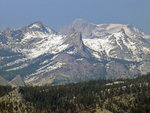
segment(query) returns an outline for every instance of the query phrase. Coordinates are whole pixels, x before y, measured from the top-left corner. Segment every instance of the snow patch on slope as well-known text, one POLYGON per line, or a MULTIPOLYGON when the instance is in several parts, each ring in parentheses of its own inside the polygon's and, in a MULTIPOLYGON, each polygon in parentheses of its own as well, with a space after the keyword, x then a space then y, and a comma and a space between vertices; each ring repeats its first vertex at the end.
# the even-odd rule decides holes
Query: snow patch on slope
POLYGON ((64 63, 59 62, 55 63, 52 62, 46 65, 41 68, 40 67, 37 71, 36 69, 36 72, 30 75, 25 78, 25 83, 29 84, 29 83, 33 82, 38 79, 39 79, 38 75, 41 74, 39 75, 43 75, 43 74, 51 71, 54 70, 58 69, 62 67, 62 65, 66 64, 64 63))
POLYGON ((91 49, 93 49, 95 51, 100 52, 105 51, 108 56, 109 56, 109 55, 110 49, 111 51, 114 47, 113 45, 112 47, 110 40, 109 42, 108 38, 103 38, 99 39, 95 38, 96 39, 83 39, 84 44, 91 49))
POLYGON ((33 59, 31 58, 36 58, 41 55, 45 53, 57 54, 58 53, 64 50, 68 47, 68 44, 62 44, 64 43, 64 39, 65 37, 61 35, 49 34, 50 35, 45 34, 47 35, 43 34, 45 35, 42 34, 38 35, 31 35, 30 33, 30 35, 26 37, 29 37, 24 39, 30 39, 32 37, 36 38, 40 37, 38 38, 43 38, 42 40, 38 42, 34 45, 36 47, 29 49, 23 49, 22 51, 27 57, 33 59))
POLYGON ((146 54, 150 53, 150 48, 147 46, 142 42, 138 40, 131 38, 126 35, 124 35, 126 34, 122 31, 114 33, 113 33, 104 37, 99 38, 87 39, 83 39, 84 44, 91 49, 97 52, 99 52, 97 53, 94 52, 93 54, 96 58, 100 58, 100 56, 98 53, 102 53, 102 52, 107 53, 105 54, 109 57, 115 58, 122 59, 122 58, 126 60, 135 60, 139 61, 143 59, 140 58, 141 54, 146 54), (127 54, 124 52, 129 52, 131 57, 122 56, 122 54, 123 52, 125 56, 127 54), (121 54, 119 53, 122 52, 121 54))
POLYGON ((21 69, 26 67, 30 64, 23 64, 23 65, 9 69, 5 70, 8 71, 13 71, 21 69))
POLYGON ((27 58, 21 58, 23 59, 19 59, 17 60, 6 64, 4 67, 11 66, 16 65, 14 64, 18 64, 24 62, 28 60, 27 58))
POLYGON ((31 28, 29 29, 36 28, 40 28, 40 26, 36 24, 34 24, 28 28, 31 28))
POLYGON ((69 54, 75 54, 77 52, 77 48, 75 48, 71 51, 66 52, 69 54))
POLYGON ((48 63, 48 60, 46 60, 41 63, 40 64, 40 65, 44 65, 44 64, 48 63))
POLYGON ((126 35, 133 38, 136 38, 141 36, 147 38, 145 37, 146 35, 138 29, 131 25, 127 24, 128 25, 118 24, 100 24, 98 25, 97 26, 95 30, 93 30, 93 34, 96 36, 103 36, 108 35, 114 33, 116 33, 123 29, 126 35))
POLYGON ((83 61, 85 59, 83 58, 80 58, 76 59, 76 61, 83 61))
POLYGON ((32 38, 32 39, 35 38, 42 38, 50 36, 49 35, 49 34, 41 32, 36 31, 32 32, 34 31, 30 32, 28 32, 24 34, 24 39, 23 37, 22 42, 26 41, 32 38))
POLYGON ((94 58, 100 59, 101 58, 99 54, 97 53, 99 52, 93 52, 92 54, 96 57, 94 58))

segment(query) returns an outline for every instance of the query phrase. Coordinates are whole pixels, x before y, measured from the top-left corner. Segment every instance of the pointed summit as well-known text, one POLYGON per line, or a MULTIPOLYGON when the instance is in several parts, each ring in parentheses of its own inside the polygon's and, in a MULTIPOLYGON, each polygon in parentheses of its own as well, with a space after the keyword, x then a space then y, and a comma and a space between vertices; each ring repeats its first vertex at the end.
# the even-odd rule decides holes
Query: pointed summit
POLYGON ((29 32, 33 31, 31 32, 36 32, 49 33, 55 33, 55 31, 54 30, 49 28, 42 23, 41 21, 36 21, 38 22, 35 22, 22 28, 21 31, 24 33, 29 32))
POLYGON ((17 75, 15 78, 10 81, 10 84, 16 86, 25 86, 25 84, 20 75, 17 75))
POLYGON ((68 48, 70 48, 72 50, 73 49, 77 51, 75 52, 77 56, 83 57, 87 57, 86 58, 90 56, 90 54, 87 48, 84 44, 82 38, 82 33, 75 30, 71 30, 73 31, 69 33, 69 34, 66 38, 66 43, 70 45, 69 46, 68 48))
POLYGON ((40 21, 37 21, 32 24, 42 25, 44 24, 40 21))
POLYGON ((38 22, 35 22, 29 25, 29 28, 40 28, 44 26, 42 22, 40 21, 36 21, 38 22))
POLYGON ((9 85, 7 81, 1 76, 0 77, 0 85, 4 86, 9 85))
POLYGON ((84 42, 82 40, 82 36, 81 32, 76 31, 73 27, 66 38, 68 40, 65 40, 71 44, 75 45, 79 45, 84 42))

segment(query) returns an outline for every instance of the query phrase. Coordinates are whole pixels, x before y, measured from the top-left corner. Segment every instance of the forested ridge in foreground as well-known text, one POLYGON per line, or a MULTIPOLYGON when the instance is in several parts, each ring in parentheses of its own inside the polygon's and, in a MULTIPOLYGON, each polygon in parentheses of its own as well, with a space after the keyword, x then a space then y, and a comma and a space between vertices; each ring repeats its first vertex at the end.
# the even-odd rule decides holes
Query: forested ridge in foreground
MULTIPOLYGON (((65 85, 47 86, 32 86, 22 87, 16 88, 14 92, 10 90, 12 94, 15 92, 14 96, 8 96, 10 97, 9 102, 3 98, 4 96, 0 98, 0 112, 9 112, 10 108, 12 113, 15 112, 19 112, 24 113, 22 112, 44 113, 90 113, 88 112, 95 113, 93 112, 102 113, 112 113, 110 112, 117 113, 150 113, 150 73, 148 73, 148 74, 140 76, 134 79, 130 79, 110 80, 94 80, 85 82, 75 83, 65 85), (16 95, 18 95, 19 99, 12 99, 10 98, 15 98, 15 94, 16 95), (8 106, 10 107, 5 107, 8 106)), ((0 94, 1 96, 5 94, 0 94)), ((3 87, 0 87, 1 90, 2 88, 3 87)))

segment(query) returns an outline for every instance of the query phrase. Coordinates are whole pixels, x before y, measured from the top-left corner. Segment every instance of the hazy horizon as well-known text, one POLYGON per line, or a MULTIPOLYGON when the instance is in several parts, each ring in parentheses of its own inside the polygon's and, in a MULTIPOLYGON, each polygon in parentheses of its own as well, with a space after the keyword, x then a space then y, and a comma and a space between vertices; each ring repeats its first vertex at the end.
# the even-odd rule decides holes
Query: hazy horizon
POLYGON ((32 1, 24 0, 7 0, 3 1, 1 0, 0 3, 0 14, 1 12, 0 19, 0 30, 6 29, 7 27, 14 28, 19 28, 37 21, 40 21, 45 25, 56 30, 66 25, 70 24, 74 20, 78 18, 81 18, 91 23, 100 24, 130 24, 138 28, 147 34, 150 34, 150 30, 149 32, 150 26, 150 15, 149 10, 150 12, 150 6, 149 8, 150 1, 132 0, 133 1, 127 0, 126 1, 102 0, 88 1, 84 0, 80 1, 80 0, 73 1, 61 0, 62 1, 56 0, 47 0, 43 1, 39 0, 30 0, 32 1))

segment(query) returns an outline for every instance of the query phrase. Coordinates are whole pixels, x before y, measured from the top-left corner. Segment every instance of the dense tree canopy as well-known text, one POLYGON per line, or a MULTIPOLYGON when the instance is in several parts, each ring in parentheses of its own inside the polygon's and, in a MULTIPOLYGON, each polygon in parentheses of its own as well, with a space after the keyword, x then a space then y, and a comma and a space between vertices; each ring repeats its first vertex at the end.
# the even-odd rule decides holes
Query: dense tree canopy
MULTIPOLYGON (((18 90, 19 93, 21 93, 22 97, 33 106, 34 112, 41 113, 72 113, 76 113, 91 112, 93 113, 99 110, 105 109, 115 113, 149 113, 150 111, 150 73, 146 74, 148 75, 143 75, 138 77, 134 79, 129 79, 107 80, 95 80, 84 82, 68 84, 64 85, 48 86, 36 86, 20 87, 18 90)), ((0 95, 4 95, 2 92, 3 88, 1 86, 0 88, 0 95)), ((7 88, 9 92, 9 90, 11 89, 7 88)), ((1 102, 0 104, 3 105, 1 102)), ((6 92, 8 91, 3 91, 6 92)))

